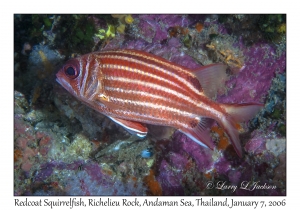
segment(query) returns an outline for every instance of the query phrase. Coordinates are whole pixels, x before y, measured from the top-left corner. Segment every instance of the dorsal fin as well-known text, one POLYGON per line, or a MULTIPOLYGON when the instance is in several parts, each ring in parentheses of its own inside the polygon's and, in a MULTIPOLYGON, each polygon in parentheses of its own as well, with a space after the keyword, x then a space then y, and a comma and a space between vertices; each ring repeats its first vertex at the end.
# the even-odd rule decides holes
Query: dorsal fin
POLYGON ((201 85, 203 91, 206 96, 210 98, 214 98, 216 95, 218 90, 225 87, 225 81, 227 80, 226 69, 226 65, 220 64, 209 64, 211 65, 203 66, 193 71, 194 74, 198 79, 201 85))

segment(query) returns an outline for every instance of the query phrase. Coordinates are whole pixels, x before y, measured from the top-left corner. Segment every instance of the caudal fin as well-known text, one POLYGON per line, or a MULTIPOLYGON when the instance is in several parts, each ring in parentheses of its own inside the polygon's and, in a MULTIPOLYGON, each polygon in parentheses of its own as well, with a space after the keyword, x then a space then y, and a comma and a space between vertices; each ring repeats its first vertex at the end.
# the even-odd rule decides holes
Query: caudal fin
MULTIPOLYGON (((246 103, 244 104, 221 104, 221 106, 226 112, 224 116, 218 119, 215 119, 223 128, 229 137, 238 155, 242 158, 242 149, 239 138, 239 133, 235 127, 236 123, 245 121, 249 120, 255 116, 264 105, 256 103, 246 103)), ((206 96, 212 99, 222 87, 225 88, 225 82, 227 78, 226 71, 226 66, 222 64, 213 64, 201 67, 193 71, 194 74, 198 79, 201 85, 202 90, 206 96)), ((207 130, 203 129, 199 129, 199 126, 192 129, 186 129, 182 131, 199 144, 203 143, 211 148, 213 146, 209 137, 207 130)))
POLYGON ((239 133, 236 128, 235 126, 237 122, 241 122, 249 120, 253 118, 261 109, 264 105, 263 104, 253 103, 248 103, 246 104, 223 104, 221 105, 225 110, 227 114, 219 121, 218 121, 221 125, 231 140, 232 144, 236 151, 239 156, 242 157, 243 155, 241 144, 239 138, 239 133))
POLYGON ((223 104, 221 105, 225 110, 228 114, 232 116, 236 122, 242 122, 247 121, 253 118, 261 109, 264 105, 263 104, 255 103, 244 103, 240 104, 223 104))

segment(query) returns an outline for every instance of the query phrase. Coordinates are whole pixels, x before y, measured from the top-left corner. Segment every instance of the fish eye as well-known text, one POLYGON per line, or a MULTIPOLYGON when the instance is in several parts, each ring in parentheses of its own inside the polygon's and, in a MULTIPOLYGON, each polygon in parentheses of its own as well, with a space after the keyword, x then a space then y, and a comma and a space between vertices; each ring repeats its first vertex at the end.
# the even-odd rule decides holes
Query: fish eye
POLYGON ((67 76, 72 79, 75 79, 77 76, 78 78, 79 72, 72 66, 65 66, 64 71, 67 76))

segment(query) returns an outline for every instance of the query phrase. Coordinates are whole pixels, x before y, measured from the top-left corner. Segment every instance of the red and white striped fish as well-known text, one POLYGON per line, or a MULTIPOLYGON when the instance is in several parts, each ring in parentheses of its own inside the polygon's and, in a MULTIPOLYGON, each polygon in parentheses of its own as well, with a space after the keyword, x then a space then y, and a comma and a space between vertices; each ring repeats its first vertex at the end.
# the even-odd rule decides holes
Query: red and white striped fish
POLYGON ((213 119, 225 130, 231 141, 238 155, 242 158, 242 150, 239 138, 238 132, 235 127, 235 122, 245 121, 251 119, 260 109, 263 105, 254 103, 237 105, 220 104, 208 98, 215 95, 220 86, 224 86, 224 82, 226 78, 226 66, 221 64, 214 64, 202 67, 193 71, 185 67, 170 62, 164 59, 149 53, 135 50, 115 50, 90 53, 67 61, 57 74, 57 82, 81 101, 96 110, 105 115, 132 133, 134 133, 141 137, 146 136, 148 130, 145 124, 150 124, 168 126, 176 128, 196 142, 203 146, 207 146, 212 149, 214 146, 211 140, 209 128, 213 119))

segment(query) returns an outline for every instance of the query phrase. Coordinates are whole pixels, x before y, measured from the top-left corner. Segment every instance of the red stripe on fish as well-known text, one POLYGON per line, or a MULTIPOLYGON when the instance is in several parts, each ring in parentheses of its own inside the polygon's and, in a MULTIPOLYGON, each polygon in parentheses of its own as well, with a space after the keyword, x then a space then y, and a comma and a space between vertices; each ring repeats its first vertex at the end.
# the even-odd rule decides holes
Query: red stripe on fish
POLYGON ((213 148, 213 144, 210 138, 208 127, 210 127, 212 121, 207 118, 214 119, 224 128, 239 156, 242 156, 242 149, 239 140, 237 131, 234 126, 236 120, 242 119, 246 120, 253 116, 258 112, 262 104, 232 105, 218 104, 205 95, 212 97, 220 86, 224 84, 226 76, 226 66, 219 64, 214 64, 194 70, 193 72, 186 68, 168 61, 152 54, 135 50, 116 50, 114 51, 109 51, 90 53, 74 59, 69 60, 57 74, 57 80, 63 87, 80 100, 94 109, 106 115, 132 133, 136 133, 139 136, 146 136, 147 130, 143 123, 170 126, 178 129, 199 144, 213 148))
POLYGON ((149 56, 149 54, 133 50, 128 50, 126 51, 111 51, 105 52, 104 51, 105 55, 102 59, 103 63, 109 62, 110 63, 119 63, 125 66, 131 66, 134 68, 141 69, 146 72, 148 71, 162 78, 167 78, 171 77, 174 83, 183 88, 181 89, 185 90, 188 88, 187 94, 195 93, 197 96, 200 92, 201 88, 199 81, 195 79, 194 75, 181 66, 176 65, 161 58, 153 55, 149 56))
MULTIPOLYGON (((110 76, 106 76, 106 79, 104 79, 105 89, 108 89, 108 87, 114 87, 120 92, 118 93, 122 94, 126 92, 124 90, 140 92, 141 94, 144 93, 142 97, 147 97, 147 93, 152 92, 151 96, 156 94, 162 97, 162 96, 168 99, 173 99, 173 101, 178 101, 174 103, 178 103, 185 99, 185 107, 186 105, 189 101, 193 100, 196 106, 196 102, 192 99, 185 96, 184 92, 180 91, 179 87, 175 87, 171 88, 171 87, 167 88, 168 86, 166 82, 160 81, 155 81, 155 79, 151 80, 146 78, 143 76, 138 76, 138 79, 133 79, 131 74, 128 74, 126 77, 122 75, 124 77, 118 76, 120 75, 110 76), (143 82, 146 81, 148 82, 143 82), (123 88, 118 88, 121 87, 123 88)), ((113 72, 115 70, 113 69, 109 71, 113 72)))

